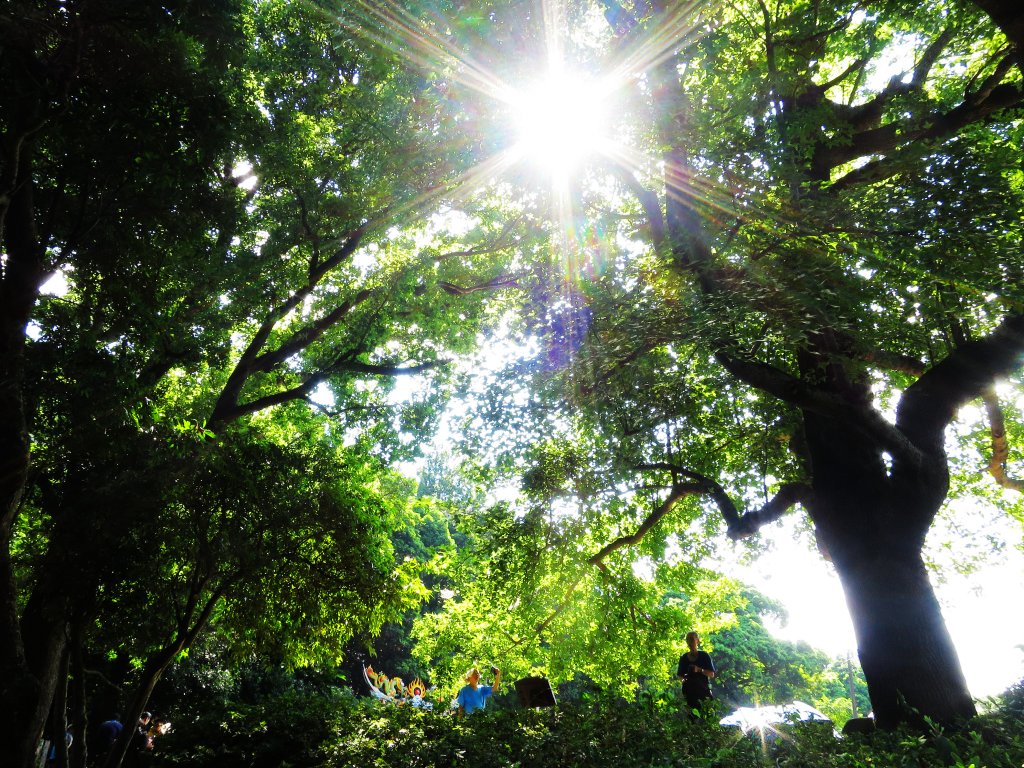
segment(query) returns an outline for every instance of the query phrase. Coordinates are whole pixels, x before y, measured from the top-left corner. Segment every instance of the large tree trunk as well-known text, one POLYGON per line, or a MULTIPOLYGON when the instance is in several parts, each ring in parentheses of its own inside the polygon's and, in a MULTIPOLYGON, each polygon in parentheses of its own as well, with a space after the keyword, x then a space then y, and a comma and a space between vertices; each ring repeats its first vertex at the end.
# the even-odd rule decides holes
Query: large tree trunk
POLYGON ((69 763, 68 754, 68 747, 65 735, 68 729, 67 709, 68 703, 68 686, 70 662, 68 649, 66 647, 60 664, 59 677, 55 690, 49 725, 49 736, 55 755, 55 768, 68 768, 69 763))
POLYGON ((69 767, 74 768, 86 768, 88 760, 87 737, 89 729, 85 680, 85 671, 82 648, 82 622, 80 619, 72 624, 69 642, 70 702, 72 730, 74 737, 69 755, 69 767))
POLYGON ((923 716, 949 724, 977 714, 922 557, 922 549, 930 527, 948 492, 948 474, 944 455, 925 456, 911 466, 901 459, 886 466, 883 447, 859 431, 826 418, 805 414, 805 427, 818 504, 812 515, 821 549, 829 556, 839 573, 856 634, 859 654, 878 726, 889 729, 902 722, 923 723, 923 716))
POLYGON ((0 713, 0 750, 5 750, 3 765, 28 768, 40 743, 53 696, 63 645, 63 636, 49 636, 37 644, 33 638, 24 637, 18 614, 18 593, 11 561, 11 546, 15 522, 19 513, 29 465, 30 443, 24 392, 26 329, 43 275, 43 251, 36 232, 30 153, 26 146, 29 129, 9 132, 5 137, 18 151, 5 159, 5 173, 13 173, 17 181, 10 190, 0 189, 10 194, 2 229, 6 258, 0 282, 0 588, 3 613, 0 617, 0 713))
POLYGON ((919 553, 912 551, 895 552, 880 548, 874 552, 863 551, 861 555, 836 564, 856 632, 859 657, 866 678, 876 721, 882 728, 890 728, 902 721, 923 722, 922 713, 939 722, 950 723, 972 717, 976 712, 956 651, 946 627, 923 561, 919 553))

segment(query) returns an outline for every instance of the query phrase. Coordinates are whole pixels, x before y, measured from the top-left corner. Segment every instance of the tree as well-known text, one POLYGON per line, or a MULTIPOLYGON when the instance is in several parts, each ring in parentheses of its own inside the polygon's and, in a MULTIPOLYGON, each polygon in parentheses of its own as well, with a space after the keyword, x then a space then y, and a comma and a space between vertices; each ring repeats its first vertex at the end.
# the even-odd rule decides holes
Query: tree
MULTIPOLYGON (((569 195, 575 234, 564 262, 584 267, 550 286, 562 301, 537 303, 532 328, 545 334, 550 353, 534 360, 535 393, 547 391, 546 411, 533 419, 549 431, 528 462, 527 488, 541 475, 547 500, 572 505, 588 538, 569 537, 559 550, 570 576, 563 601, 579 600, 595 570, 628 594, 632 561, 654 552, 659 569, 676 567, 665 546, 688 546, 718 520, 732 539, 743 539, 796 507, 808 513, 819 548, 838 570, 850 606, 875 716, 883 727, 927 717, 944 722, 970 716, 975 710, 929 581, 921 550, 955 478, 959 493, 981 487, 977 457, 949 447, 950 429, 960 408, 980 399, 989 408, 990 438, 971 437, 989 454, 981 464, 1002 488, 1019 487, 1007 437, 1017 431, 1014 406, 999 397, 999 383, 1018 380, 1024 343, 1021 295, 1020 72, 1015 68, 1019 13, 997 3, 987 7, 1010 41, 975 7, 954 3, 897 4, 811 3, 704 5, 608 2, 615 34, 604 40, 615 71, 629 71, 620 112, 649 151, 639 162, 622 152, 577 180, 569 195), (880 73, 882 57, 913 51, 901 71, 880 73), (552 463, 551 443, 572 460, 552 463)), ((549 625, 538 619, 532 630, 549 642, 549 625)), ((529 510, 508 516, 527 523, 529 510)))
MULTIPOLYGON (((188 225, 203 222, 218 200, 208 184, 211 159, 227 142, 226 101, 213 73, 232 56, 235 8, 230 2, 201 8, 190 5, 128 9, 107 4, 60 4, 20 3, 6 8, 0 18, 5 39, 0 64, 6 86, 0 108, 0 241, 3 251, 0 285, 0 400, 0 505, 0 559, 4 609, 0 645, 4 710, 13 713, 0 728, 13 765, 29 763, 50 706, 63 645, 63 606, 38 612, 39 602, 24 601, 12 562, 12 543, 20 538, 16 527, 29 504, 26 498, 34 397, 29 378, 32 359, 26 327, 34 314, 41 284, 60 266, 73 265, 85 281, 97 266, 88 256, 116 257, 108 276, 127 276, 134 262, 123 254, 150 237, 154 245, 172 243, 188 225), (167 158, 173 158, 177 179, 168 184, 167 158)), ((99 349, 118 337, 100 339, 117 325, 90 324, 80 315, 78 332, 93 336, 99 349)), ((92 306, 98 316, 105 316, 109 306, 92 306)))
MULTIPOLYGON (((758 16, 763 80, 738 93, 770 108, 761 138, 746 131, 747 146, 731 151, 732 163, 753 150, 772 150, 778 174, 768 195, 791 213, 773 233, 759 220, 748 230, 743 201, 729 207, 741 230, 732 244, 730 231, 714 225, 701 194, 699 153, 682 144, 680 127, 698 122, 690 92, 711 71, 699 46, 688 55, 684 75, 664 69, 662 82, 673 107, 663 114, 662 137, 670 141, 664 215, 669 266, 694 279, 698 306, 724 313, 704 339, 721 370, 739 386, 784 406, 766 421, 769 433, 788 434, 795 459, 766 468, 777 476, 774 496, 760 508, 741 514, 722 484, 689 463, 685 448, 651 470, 668 472, 674 483, 705 483, 733 537, 745 536, 797 503, 809 511, 819 543, 839 572, 857 630, 859 652, 878 722, 889 726, 907 716, 902 705, 944 722, 975 712, 920 557, 924 539, 945 498, 949 480, 944 434, 960 406, 988 394, 995 382, 1019 369, 1024 327, 1012 288, 993 304, 952 287, 959 284, 986 288, 1018 284, 1014 241, 1020 220, 1020 199, 1006 161, 1019 150, 1009 123, 985 130, 980 123, 1020 104, 1021 89, 1007 52, 977 17, 959 8, 945 25, 923 26, 927 17, 876 15, 861 29, 853 9, 838 5, 815 19, 801 5, 758 16), (923 38, 910 73, 866 93, 861 88, 863 66, 881 40, 915 31, 923 38), (987 223, 951 232, 943 211, 968 199, 937 192, 951 183, 976 196, 969 204, 987 223), (987 58, 967 58, 969 75, 958 99, 939 61, 971 47, 991 51, 987 58), (873 402, 872 383, 880 380, 902 391, 890 422, 873 402), (968 245, 979 259, 951 266, 946 254, 968 245), (932 295, 917 302, 895 298, 922 291, 932 295), (850 239, 828 237, 831 228, 846 230, 850 239), (873 274, 865 287, 861 269, 873 274), (883 217, 895 209, 891 226, 883 217)), ((717 156, 719 172, 735 168, 724 153, 717 156)))
MULTIPOLYGON (((445 357, 471 344, 496 291, 516 287, 503 268, 516 232, 478 205, 465 215, 472 224, 456 236, 438 231, 428 216, 459 183, 467 148, 426 142, 451 117, 436 86, 399 63, 387 47, 385 22, 308 4, 180 4, 127 11, 117 4, 19 4, 4 13, 3 75, 16 86, 5 91, 0 111, 4 151, 0 211, 3 217, 3 393, 0 411, 4 493, 2 692, 5 709, 18 714, 0 724, 0 741, 12 747, 14 765, 29 765, 51 705, 68 636, 81 648, 91 628, 124 626, 129 604, 95 597, 142 579, 130 557, 143 536, 140 521, 183 542, 204 510, 182 502, 180 490, 212 466, 229 478, 245 476, 259 445, 277 444, 253 432, 238 444, 236 428, 264 411, 280 409, 294 426, 316 415, 307 429, 283 430, 301 442, 326 431, 334 441, 353 440, 362 454, 387 462, 416 452, 402 430, 428 428, 441 400, 445 357), (423 387, 394 416, 387 381, 439 370, 437 388, 423 387), (69 284, 67 295, 38 300, 44 278, 59 272, 69 284), (173 448, 187 433, 208 439, 177 455, 173 448)), ((134 658, 180 653, 217 610, 217 588, 203 579, 184 606, 206 605, 169 645, 141 637, 134 658)), ((149 553, 154 571, 201 572, 187 549, 149 553)), ((252 598, 259 570, 236 570, 220 597, 252 598)), ((208 573, 219 579, 234 566, 229 556, 208 573)), ((376 485, 380 474, 359 472, 360 482, 376 485)), ((338 605, 348 599, 332 571, 338 605)), ((313 510, 338 512, 346 506, 319 504, 313 510)))
MULTIPOLYGON (((660 198, 630 176, 655 246, 665 294, 681 305, 664 309, 664 325, 646 325, 636 352, 651 362, 654 381, 674 380, 673 386, 719 393, 716 413, 704 415, 698 398, 650 421, 669 441, 650 439, 635 455, 634 470, 669 479, 669 494, 694 494, 711 502, 734 538, 744 537, 798 504, 809 512, 820 547, 837 567, 853 616, 862 664, 879 724, 892 725, 908 716, 903 706, 944 722, 975 711, 920 557, 924 539, 946 496, 950 476, 944 436, 959 407, 993 392, 993 384, 1019 369, 1024 327, 1015 290, 1021 201, 1011 160, 1019 155, 1019 137, 1010 119, 1022 96, 1011 53, 978 16, 959 7, 942 23, 937 4, 906 15, 880 11, 862 18, 851 5, 807 6, 798 3, 770 10, 755 5, 731 15, 689 17, 693 27, 712 24, 705 36, 653 69, 651 94, 666 171, 660 198), (906 74, 871 87, 865 68, 885 43, 917 36, 915 63, 906 74), (746 448, 746 456, 710 456, 703 434, 746 448), (758 472, 771 490, 760 506, 744 487, 758 472), (886 418, 872 388, 890 393, 896 418, 886 418), (969 226, 950 225, 945 209, 972 211, 969 226), (750 75, 741 79, 730 76, 740 66, 750 75)), ((596 328, 594 336, 622 338, 630 325, 612 321, 596 328)))

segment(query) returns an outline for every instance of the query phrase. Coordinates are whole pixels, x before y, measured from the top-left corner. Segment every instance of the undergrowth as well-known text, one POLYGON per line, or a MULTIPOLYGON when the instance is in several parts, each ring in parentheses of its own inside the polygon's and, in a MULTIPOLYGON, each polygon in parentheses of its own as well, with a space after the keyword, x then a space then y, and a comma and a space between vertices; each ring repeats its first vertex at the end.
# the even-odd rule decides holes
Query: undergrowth
POLYGON ((220 768, 269 768, 279 766, 337 768, 445 768, 452 765, 479 768, 624 768, 903 768, 1021 768, 1024 764, 1024 727, 1021 720, 1022 690, 1019 684, 1001 699, 990 702, 989 711, 959 729, 933 728, 925 733, 899 731, 840 738, 830 728, 793 724, 765 734, 746 735, 717 725, 714 718, 693 722, 670 701, 627 702, 620 699, 593 697, 540 710, 525 710, 506 703, 462 719, 442 708, 432 711, 385 705, 352 696, 347 690, 287 690, 244 705, 224 703, 210 711, 177 720, 174 732, 161 740, 149 761, 154 766, 216 766, 220 768))

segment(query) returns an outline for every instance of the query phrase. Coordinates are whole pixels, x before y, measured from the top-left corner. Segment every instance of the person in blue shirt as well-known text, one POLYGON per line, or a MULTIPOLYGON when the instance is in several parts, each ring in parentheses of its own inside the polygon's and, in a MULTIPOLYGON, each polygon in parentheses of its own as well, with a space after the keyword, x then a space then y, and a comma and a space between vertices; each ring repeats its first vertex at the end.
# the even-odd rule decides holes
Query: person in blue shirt
POLYGON ((499 690, 501 678, 501 669, 492 666, 493 681, 492 685, 479 685, 481 674, 474 666, 466 675, 466 684, 458 693, 456 700, 460 718, 463 714, 485 709, 487 699, 499 690))
POLYGON ((123 728, 120 714, 115 714, 112 718, 100 724, 98 728, 98 738, 99 754, 105 754, 110 751, 120 735, 123 728))

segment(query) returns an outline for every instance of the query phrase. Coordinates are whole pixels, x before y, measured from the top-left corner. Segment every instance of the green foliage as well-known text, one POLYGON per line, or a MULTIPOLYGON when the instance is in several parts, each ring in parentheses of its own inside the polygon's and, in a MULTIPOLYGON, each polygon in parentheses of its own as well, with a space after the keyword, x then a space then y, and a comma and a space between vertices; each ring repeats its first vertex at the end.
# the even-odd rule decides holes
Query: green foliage
MULTIPOLYGON (((551 202, 525 171, 475 196, 461 187, 509 136, 486 129, 509 110, 473 90, 471 62, 445 55, 426 61, 419 46, 459 50, 519 83, 534 69, 546 28, 528 2, 15 4, 0 17, 1 219, 41 260, 38 272, 59 270, 70 289, 42 299, 33 317, 24 368, 33 470, 23 497, 19 486, 7 604, 35 608, 60 634, 70 622, 91 658, 114 657, 125 681, 161 651, 182 655, 208 623, 226 659, 259 654, 287 666, 337 662, 346 641, 375 632, 433 594, 412 632, 417 659, 450 689, 472 662, 500 662, 511 676, 539 671, 564 682, 581 674, 611 691, 666 690, 686 628, 719 631, 725 684, 754 699, 829 688, 819 706, 839 707, 841 675, 815 654, 770 643, 734 586, 701 567, 723 525, 713 504, 685 494, 669 510, 661 507, 682 479, 714 478, 740 511, 757 509, 787 480, 812 478, 800 410, 722 366, 722 353, 798 378, 812 389, 841 368, 843 382, 889 409, 913 378, 876 364, 881 353, 930 365, 1020 305, 1023 126, 1012 112, 971 120, 956 136, 918 141, 945 111, 973 108, 976 86, 1021 78, 997 64, 1003 42, 978 9, 939 0, 864 10, 857 3, 748 2, 696 11, 679 57, 622 84, 639 157, 635 187, 652 184, 669 148, 684 148, 695 184, 702 273, 676 240, 657 243, 645 206, 603 168, 581 173, 569 195, 571 228, 541 209, 551 202), (419 455, 457 387, 478 407, 460 426, 468 432, 466 472, 430 468, 415 500, 412 484, 389 469, 419 455), (948 49, 916 87, 887 87, 869 76, 892 47, 918 48, 948 28, 948 49), (527 339, 507 366, 484 374, 485 393, 444 367, 483 338, 527 339), (863 151, 846 116, 869 101, 879 108, 865 117, 905 143, 863 151), (878 161, 891 171, 873 184, 840 184, 878 161), (420 378, 396 399, 392 374, 419 365, 420 378), (822 337, 841 341, 825 360, 808 362, 807 353, 822 337), (502 484, 522 493, 501 503, 491 493, 502 484), (9 208, 14 196, 34 194, 34 207, 9 208)), ((494 718, 495 736, 518 728, 537 735, 520 755, 495 747, 488 760, 544 761, 542 743, 557 742, 561 760, 598 760, 617 750, 638 765, 661 759, 625 742, 641 717, 601 703, 596 726, 577 712, 554 722, 494 718)), ((221 760, 258 763, 315 754, 325 738, 312 707, 281 695, 281 717, 266 726, 257 707, 224 714, 221 760), (287 727, 285 713, 310 737, 273 743, 255 736, 287 727)), ((978 425, 957 435, 968 452, 953 456, 953 493, 996 495, 975 479, 986 432, 978 425)), ((566 43, 576 61, 629 60, 635 41, 607 33, 566 43)), ((406 731, 391 735, 389 749, 407 750, 409 733, 431 732, 452 757, 467 754, 439 736, 430 715, 404 712, 406 731)), ((718 743, 683 755, 692 763, 755 759, 718 743)), ((1021 443, 1020 408, 1009 406, 1007 436, 1021 443)), ((692 726, 651 739, 701 743, 692 726)), ((574 25, 589 13, 584 3, 568 8, 574 25)))
POLYGON ((572 764, 596 768, 627 766, 676 766, 690 768, 870 768, 874 766, 930 766, 1016 768, 1024 757, 1024 745, 1015 714, 1002 705, 959 730, 918 735, 902 731, 838 738, 831 729, 782 725, 780 737, 769 731, 767 740, 685 717, 676 701, 645 697, 633 702, 596 695, 548 709, 526 710, 507 704, 461 719, 442 706, 432 711, 383 705, 302 682, 247 697, 245 703, 195 706, 195 715, 178 714, 173 734, 158 741, 153 765, 238 766, 280 765, 355 768, 394 766, 441 768, 464 763, 493 768, 554 768, 572 764))

